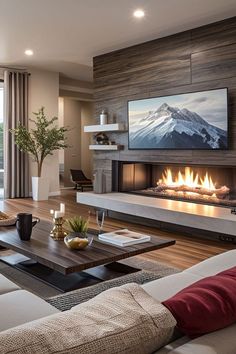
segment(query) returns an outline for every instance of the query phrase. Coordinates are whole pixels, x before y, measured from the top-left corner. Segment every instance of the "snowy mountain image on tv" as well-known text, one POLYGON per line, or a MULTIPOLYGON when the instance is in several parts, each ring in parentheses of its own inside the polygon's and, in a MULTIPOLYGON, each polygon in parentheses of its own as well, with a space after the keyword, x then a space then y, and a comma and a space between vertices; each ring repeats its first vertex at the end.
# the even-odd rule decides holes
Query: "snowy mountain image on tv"
POLYGON ((220 89, 162 97, 133 101, 128 101, 129 135, 129 149, 226 149, 228 146, 228 132, 227 127, 228 123, 227 102, 227 88, 220 89))

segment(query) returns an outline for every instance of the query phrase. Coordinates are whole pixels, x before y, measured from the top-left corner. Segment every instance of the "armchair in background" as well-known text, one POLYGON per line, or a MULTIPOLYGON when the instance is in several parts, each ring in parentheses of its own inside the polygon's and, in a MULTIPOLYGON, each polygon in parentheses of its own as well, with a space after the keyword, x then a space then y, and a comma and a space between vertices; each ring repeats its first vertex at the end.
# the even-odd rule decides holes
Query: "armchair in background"
POLYGON ((75 189, 77 190, 81 190, 83 193, 84 188, 93 188, 93 185, 92 180, 88 179, 84 174, 82 170, 78 170, 70 169, 71 174, 71 178, 72 180, 75 184, 75 189))

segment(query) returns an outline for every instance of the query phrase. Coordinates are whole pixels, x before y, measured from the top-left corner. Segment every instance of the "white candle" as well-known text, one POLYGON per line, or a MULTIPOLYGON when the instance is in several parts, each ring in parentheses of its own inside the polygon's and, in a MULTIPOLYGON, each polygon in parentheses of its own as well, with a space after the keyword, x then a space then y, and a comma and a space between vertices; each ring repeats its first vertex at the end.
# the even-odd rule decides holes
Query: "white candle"
POLYGON ((65 204, 64 203, 60 203, 60 212, 64 214, 65 214, 65 204))
POLYGON ((50 211, 50 214, 54 214, 54 210, 52 208, 50 211))
POLYGON ((55 211, 54 216, 54 218, 59 218, 64 216, 64 214, 60 211, 55 211))

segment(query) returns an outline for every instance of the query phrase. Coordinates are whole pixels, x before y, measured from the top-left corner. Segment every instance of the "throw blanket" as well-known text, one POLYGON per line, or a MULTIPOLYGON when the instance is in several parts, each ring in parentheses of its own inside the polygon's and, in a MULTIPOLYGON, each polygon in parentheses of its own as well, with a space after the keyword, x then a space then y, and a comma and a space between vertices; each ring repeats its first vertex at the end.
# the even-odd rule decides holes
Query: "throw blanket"
POLYGON ((9 353, 13 354, 50 354, 55 353, 66 354, 91 354, 96 353, 109 354, 124 353, 147 354, 152 353, 162 346, 166 344, 171 338, 176 321, 168 309, 149 295, 138 284, 127 284, 117 288, 110 289, 100 294, 91 300, 75 307, 68 311, 47 317, 4 331, 0 333, 0 353, 3 354, 9 353))

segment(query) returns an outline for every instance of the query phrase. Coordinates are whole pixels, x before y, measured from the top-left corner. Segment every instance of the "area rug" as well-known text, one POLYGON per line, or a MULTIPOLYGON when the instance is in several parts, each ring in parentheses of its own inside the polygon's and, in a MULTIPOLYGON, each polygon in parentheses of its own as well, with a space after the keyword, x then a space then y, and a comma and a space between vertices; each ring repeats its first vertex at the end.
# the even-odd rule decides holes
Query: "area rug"
MULTIPOLYGON (((171 268, 156 262, 142 261, 143 265, 146 265, 146 268, 151 268, 155 271, 143 270, 133 273, 122 276, 111 280, 105 281, 89 287, 72 291, 65 294, 54 296, 44 300, 46 301, 59 310, 63 311, 69 310, 74 306, 89 300, 97 295, 103 291, 115 287, 120 286, 124 284, 134 282, 138 284, 143 284, 163 277, 172 274, 179 272, 176 268, 171 268)), ((125 263, 131 265, 132 262, 125 261, 125 263)), ((132 257, 136 259, 136 266, 137 264, 137 257, 132 257)))
POLYGON ((156 261, 152 261, 144 259, 140 256, 136 256, 119 262, 142 270, 140 271, 107 281, 79 290, 77 290, 61 295, 61 292, 48 284, 46 284, 32 276, 16 269, 0 261, 0 274, 2 274, 17 284, 22 288, 27 290, 45 299, 56 307, 63 310, 69 308, 70 301, 74 303, 82 302, 96 295, 107 288, 114 286, 118 286, 130 282, 136 282, 140 284, 150 281, 178 272, 179 269, 167 266, 156 261), (71 298, 69 298, 71 293, 71 298))
POLYGON ((0 261, 0 273, 15 283, 20 287, 33 293, 41 298, 54 296, 58 294, 61 294, 61 292, 51 286, 44 283, 40 280, 28 274, 18 270, 15 268, 4 263, 0 261))

